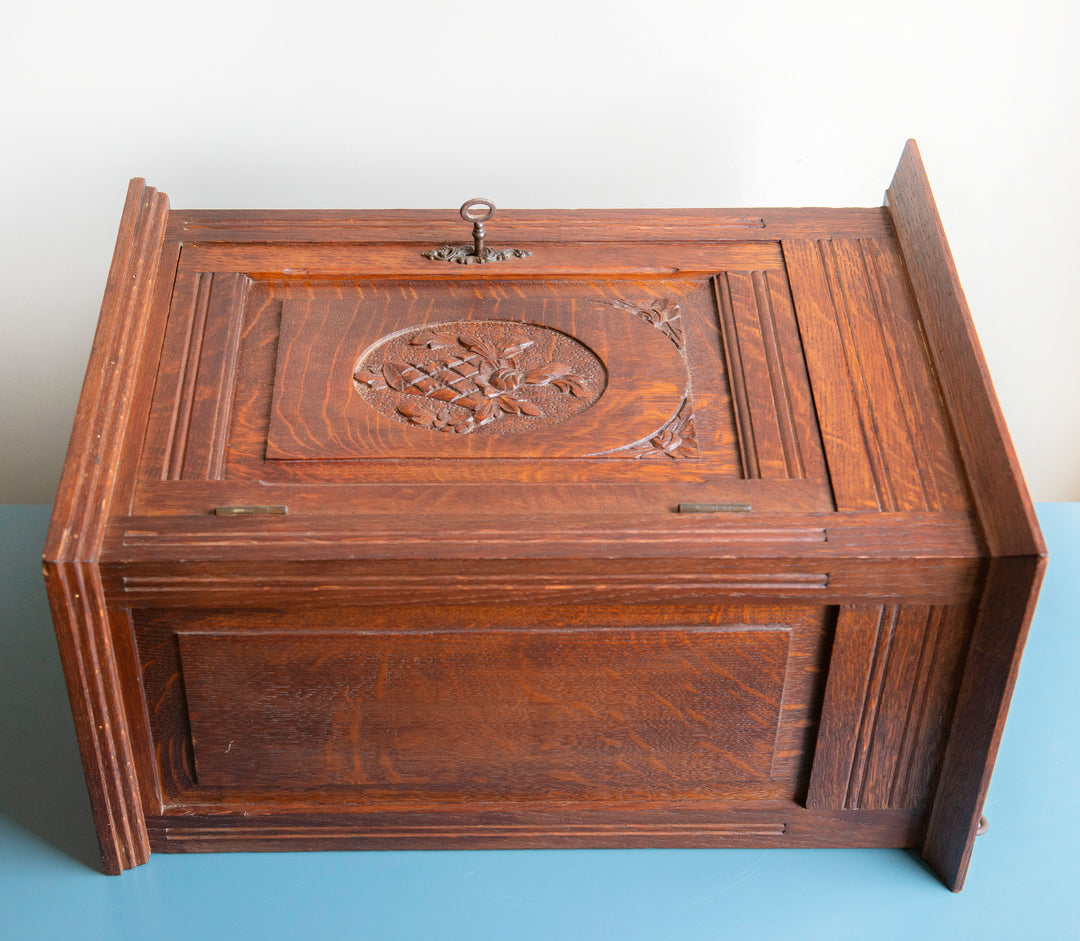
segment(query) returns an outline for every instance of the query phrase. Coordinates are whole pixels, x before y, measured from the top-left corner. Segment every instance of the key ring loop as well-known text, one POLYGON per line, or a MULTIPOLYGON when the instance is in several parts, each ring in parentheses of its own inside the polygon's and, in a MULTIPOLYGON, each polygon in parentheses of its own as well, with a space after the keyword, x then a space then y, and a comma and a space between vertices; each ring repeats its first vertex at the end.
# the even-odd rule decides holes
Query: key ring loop
POLYGON ((468 200, 460 206, 460 215, 465 221, 475 223, 483 223, 494 215, 496 207, 490 199, 476 197, 468 200))

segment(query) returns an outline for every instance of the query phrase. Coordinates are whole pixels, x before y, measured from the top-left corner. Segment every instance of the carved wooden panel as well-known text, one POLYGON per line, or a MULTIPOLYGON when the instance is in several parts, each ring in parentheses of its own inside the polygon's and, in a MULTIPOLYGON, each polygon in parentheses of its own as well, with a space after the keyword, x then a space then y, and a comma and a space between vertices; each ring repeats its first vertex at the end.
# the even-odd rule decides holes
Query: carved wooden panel
MULTIPOLYGON (((284 302, 266 454, 270 460, 369 458, 582 457, 695 458, 692 384, 688 364, 667 320, 652 322, 642 314, 646 301, 631 305, 596 289, 558 288, 530 283, 454 285, 436 282, 359 287, 357 301, 284 302), (677 444, 662 436, 677 421, 681 432, 677 444)), ((734 463, 737 447, 731 435, 719 444, 734 463)), ((708 305, 705 289, 690 284, 682 290, 698 296, 708 305)))
MULTIPOLYGON (((601 507, 600 498, 621 514, 632 506, 670 511, 679 503, 746 503, 761 511, 833 508, 802 352, 782 267, 671 279, 378 281, 241 278, 231 304, 225 303, 227 278, 182 268, 166 338, 170 359, 189 359, 212 322, 242 327, 234 366, 162 370, 142 459, 138 504, 159 513, 164 495, 181 511, 182 490, 151 481, 197 475, 200 465, 220 479, 257 482, 364 483, 364 491, 335 490, 336 498, 389 508, 405 500, 405 485, 485 482, 485 508, 528 495, 534 507, 601 507), (634 491, 576 487, 572 495, 553 493, 555 483, 632 484, 634 491), (218 411, 193 423, 192 408, 216 386, 218 411), (803 480, 801 487, 754 486, 760 478, 803 480), (200 452, 217 454, 224 439, 224 465, 199 463, 200 452), (485 457, 483 469, 456 462, 485 457), (515 330, 526 344, 514 349, 515 330)), ((201 514, 221 502, 263 503, 262 495, 238 495, 194 507, 201 514)), ((444 497, 434 491, 409 498, 407 508, 444 497)), ((293 493, 276 500, 293 508, 306 494, 293 493)), ((725 246, 721 255, 740 256, 736 246, 725 246)))
POLYGON ((971 625, 971 613, 963 607, 888 605, 842 608, 837 625, 807 804, 811 808, 850 809, 924 809, 933 787, 958 688, 958 668, 966 651, 971 625))
POLYGON ((179 634, 198 783, 210 786, 320 787, 346 785, 385 789, 511 794, 713 791, 725 782, 769 780, 790 641, 784 629, 732 627, 703 630, 467 633, 179 634))
POLYGON ((589 480, 647 479, 643 464, 667 466, 666 480, 679 464, 694 481, 762 476, 824 479, 824 467, 798 335, 782 269, 752 275, 769 286, 757 333, 768 338, 767 348, 747 331, 740 348, 713 277, 673 280, 380 282, 256 281, 251 287, 238 369, 226 476, 239 479, 366 479, 363 460, 394 456, 394 473, 408 477, 412 462, 425 462, 420 479, 431 480, 431 458, 532 458, 513 469, 514 479, 543 478, 542 461, 576 459, 590 462, 589 480), (745 391, 744 359, 769 358, 774 399, 750 402, 743 393, 742 415, 752 411, 759 438, 787 442, 789 458, 746 458, 746 448, 768 450, 737 426, 732 387, 745 391), (499 344, 513 356, 513 329, 535 332, 517 358, 541 383, 521 383, 499 344), (489 356, 434 336, 452 326, 468 340, 494 343, 489 356), (591 390, 536 370, 574 365, 592 384, 591 390), (386 364, 399 390, 386 385, 386 364), (420 370, 407 382, 400 368, 420 370), (441 363, 456 349, 454 362, 441 363), (519 383, 512 391, 496 386, 519 383))

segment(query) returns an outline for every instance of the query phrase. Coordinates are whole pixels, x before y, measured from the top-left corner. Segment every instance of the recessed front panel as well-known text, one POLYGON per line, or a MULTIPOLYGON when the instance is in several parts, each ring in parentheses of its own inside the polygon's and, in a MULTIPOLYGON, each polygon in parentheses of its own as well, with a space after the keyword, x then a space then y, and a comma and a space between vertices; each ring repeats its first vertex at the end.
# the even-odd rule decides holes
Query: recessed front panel
POLYGON ((183 615, 166 608, 135 611, 135 627, 163 791, 168 805, 213 804, 223 808, 287 789, 293 802, 337 808, 410 795, 440 801, 563 798, 592 801, 664 794, 740 801, 795 800, 809 773, 809 749, 820 701, 831 618, 824 607, 779 605, 684 606, 559 606, 403 607, 398 606, 209 610, 183 615))
POLYGON ((721 630, 608 631, 429 634, 181 634, 179 638, 198 782, 207 786, 356 787, 373 789, 540 797, 551 792, 604 796, 620 792, 709 792, 728 782, 768 782, 773 758, 789 645, 785 629, 735 627, 721 630))

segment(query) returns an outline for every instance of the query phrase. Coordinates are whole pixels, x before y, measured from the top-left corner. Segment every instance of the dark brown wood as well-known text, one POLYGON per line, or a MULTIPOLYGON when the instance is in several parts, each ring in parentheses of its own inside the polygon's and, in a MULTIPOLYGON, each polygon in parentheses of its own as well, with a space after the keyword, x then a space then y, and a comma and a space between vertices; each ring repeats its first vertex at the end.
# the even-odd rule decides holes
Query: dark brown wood
MULTIPOLYGON (((684 322, 710 298, 707 286, 684 282, 626 286, 624 299, 577 282, 569 286, 527 282, 463 286, 421 283, 378 285, 359 291, 357 301, 319 305, 284 302, 266 457, 275 460, 331 460, 347 458, 444 459, 614 457, 655 435, 681 410, 691 382, 682 352, 684 322), (639 314, 655 310, 677 317, 670 337, 639 314), (331 396, 328 400, 310 395, 315 382, 331 396)), ((733 477, 736 457, 730 444, 718 455, 719 471, 733 477)), ((697 434, 672 455, 700 450, 697 434)), ((724 422, 714 435, 731 441, 730 423, 724 422)))
POLYGON ((137 181, 131 192, 46 553, 47 580, 107 872, 120 872, 155 851, 474 846, 918 846, 951 886, 962 881, 1039 574, 1041 545, 958 291, 927 188, 907 154, 885 209, 505 211, 487 227, 485 246, 533 252, 484 265, 452 265, 423 253, 468 241, 457 212, 168 212, 163 198, 137 181), (718 512, 678 512, 692 503, 718 512))
POLYGON ((896 268, 890 264, 892 252, 870 241, 824 240, 783 242, 794 300, 821 421, 830 423, 822 430, 838 509, 919 510, 937 508, 958 508, 964 505, 961 471, 943 430, 947 421, 932 392, 932 372, 918 345, 919 320, 896 268))
POLYGON ((45 575, 80 751, 105 873, 116 874, 147 861, 150 850, 145 828, 144 809, 130 738, 130 723, 124 701, 99 574, 94 566, 80 562, 46 564, 45 575))
POLYGON ((118 456, 124 442, 135 379, 145 338, 146 315, 153 294, 168 212, 168 199, 139 179, 131 180, 80 400, 44 551, 47 560, 96 560, 105 527, 118 468, 118 456))
MULTIPOLYGON (((493 760, 504 765, 533 751, 533 769, 521 786, 544 770, 543 761, 591 740, 581 727, 570 743, 563 740, 576 716, 588 726, 603 712, 596 753, 582 758, 610 775, 621 773, 616 763, 642 759, 609 747, 628 734, 672 751, 673 765, 686 761, 675 747, 695 742, 693 714, 712 713, 733 677, 759 676, 764 686, 783 676, 784 705, 769 736, 768 775, 756 781, 727 780, 724 797, 768 793, 790 801, 803 786, 808 735, 815 721, 822 677, 817 668, 830 624, 826 608, 794 605, 518 605, 496 604, 412 608, 406 625, 399 606, 336 606, 310 609, 307 624, 313 633, 299 634, 291 611, 228 609, 190 611, 178 644, 174 608, 143 609, 134 613, 142 643, 143 675, 167 801, 173 805, 258 806, 270 799, 277 809, 298 812, 313 805, 402 802, 402 787, 384 782, 339 780, 333 790, 282 788, 256 779, 215 788, 198 775, 189 724, 210 723, 210 736, 221 732, 240 749, 277 736, 277 747, 286 750, 301 726, 317 736, 318 713, 310 703, 342 695, 340 684, 319 680, 294 697, 274 693, 268 672, 254 665, 290 648, 300 662, 318 656, 320 673, 344 669, 362 673, 363 651, 417 650, 383 677, 383 698, 395 698, 407 729, 395 730, 393 738, 421 734, 435 722, 457 737, 520 726, 528 714, 530 731, 502 738, 507 754, 493 760), (638 664, 625 669, 653 674, 648 685, 624 683, 613 665, 593 682, 611 694, 600 698, 584 681, 561 697, 550 693, 591 662, 620 657, 631 649, 638 664), (776 632, 784 635, 786 661, 771 679, 754 664, 769 658, 730 659, 731 654, 776 632), (225 701, 232 673, 262 682, 270 699, 277 695, 281 709, 225 701), (527 699, 501 666, 516 650, 529 652, 520 664, 522 673, 534 675, 529 688, 549 691, 547 701, 527 699), (196 699, 215 708, 193 720, 187 706, 192 669, 196 670, 196 699), (683 709, 684 720, 663 721, 673 703, 701 696, 706 691, 700 708, 683 709), (487 676, 467 705, 447 710, 445 703, 460 697, 461 684, 472 684, 487 676), (664 692, 664 674, 696 664, 699 670, 664 692), (240 645, 224 663, 214 651, 234 639, 240 645), (425 686, 414 678, 441 669, 442 682, 425 686), (444 706, 422 710, 408 702, 422 697, 444 706), (638 699, 652 719, 617 702, 638 699), (467 661, 454 651, 483 651, 467 661), (551 738, 540 743, 535 735, 545 729, 551 738), (462 709, 474 718, 462 727, 462 709), (460 665, 451 671, 441 665, 454 660, 460 665)), ((453 788, 414 781, 408 789, 418 806, 447 800, 481 808, 513 785, 509 777, 498 792, 482 791, 482 769, 459 775, 453 788)), ((381 709, 372 687, 350 681, 349 709, 381 709)), ((331 755, 360 753, 384 733, 370 727, 358 751, 331 737, 331 755)), ((735 692, 753 699, 744 709, 768 709, 768 699, 748 684, 735 692)), ((687 796, 716 789, 709 775, 680 785, 687 796)), ((572 799, 589 782, 568 777, 562 769, 562 799, 572 799)), ((724 741, 718 728, 701 746, 715 764, 726 759, 710 749, 724 741)), ((467 743, 442 759, 467 766, 471 750, 467 743)), ((655 790, 662 765, 650 761, 649 790, 655 790)), ((617 789, 625 798, 634 780, 625 775, 617 789)), ((328 760, 326 748, 318 748, 312 763, 328 760)), ((741 729, 748 719, 739 712, 733 724, 741 729)), ((553 793, 554 779, 542 789, 553 793)))

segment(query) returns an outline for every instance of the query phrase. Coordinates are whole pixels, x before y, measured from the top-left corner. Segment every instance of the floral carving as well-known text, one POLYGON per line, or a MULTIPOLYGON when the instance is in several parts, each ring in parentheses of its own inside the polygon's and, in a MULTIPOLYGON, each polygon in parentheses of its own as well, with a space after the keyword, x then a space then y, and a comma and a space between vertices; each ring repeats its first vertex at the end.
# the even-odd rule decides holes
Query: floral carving
POLYGON ((607 456, 632 457, 636 459, 658 457, 665 457, 676 461, 697 457, 697 447, 691 399, 688 395, 683 400, 677 413, 653 435, 647 439, 616 449, 590 456, 607 456))
POLYGON ((493 430, 522 430, 530 418, 556 422, 592 404, 603 390, 604 376, 599 361, 579 343, 552 329, 531 325, 482 321, 445 324, 423 329, 406 338, 398 337, 384 349, 388 356, 380 362, 361 361, 354 375, 358 391, 383 395, 375 404, 409 424, 441 432, 468 434, 499 423, 505 427, 493 430), (560 351, 577 364, 557 356, 560 351))
POLYGON ((476 254, 474 246, 470 245, 456 246, 445 245, 441 248, 423 252, 422 256, 433 260, 446 261, 461 264, 487 263, 531 256, 531 251, 516 249, 494 249, 486 246, 480 254, 476 254))
POLYGON ((614 302, 615 307, 635 314, 654 326, 667 336, 678 349, 682 350, 684 345, 684 338, 681 322, 681 307, 677 304, 669 304, 665 301, 657 301, 652 303, 636 304, 631 304, 623 302, 614 302))

